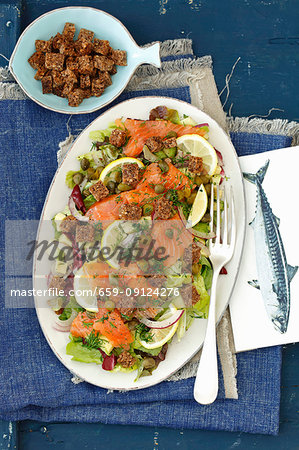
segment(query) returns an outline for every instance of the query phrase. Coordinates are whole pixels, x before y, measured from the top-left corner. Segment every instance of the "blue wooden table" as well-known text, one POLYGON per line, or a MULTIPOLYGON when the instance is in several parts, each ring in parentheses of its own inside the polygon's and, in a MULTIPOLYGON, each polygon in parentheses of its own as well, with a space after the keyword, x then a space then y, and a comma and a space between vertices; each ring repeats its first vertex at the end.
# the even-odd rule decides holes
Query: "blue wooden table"
MULTIPOLYGON (((271 108, 276 108, 268 118, 285 118, 291 120, 299 120, 298 84, 299 78, 299 0, 118 0, 102 1, 74 0, 70 3, 62 0, 4 0, 0 0, 0 53, 9 57, 19 32, 38 16, 54 8, 73 5, 92 6, 106 11, 117 17, 125 24, 140 45, 151 41, 187 37, 193 39, 195 53, 199 56, 211 53, 214 63, 214 72, 219 91, 224 87, 225 79, 237 58, 241 57, 230 83, 230 95, 225 107, 227 112, 230 108, 233 116, 266 115, 271 108)), ((70 449, 74 450, 113 449, 123 448, 138 449, 207 449, 261 449, 265 448, 295 450, 299 449, 299 402, 298 389, 299 345, 288 345, 283 351, 280 435, 275 437, 237 433, 173 430, 157 428, 114 426, 99 424, 49 424, 30 421, 15 423, 0 422, 0 449, 17 448, 24 450, 70 449)))

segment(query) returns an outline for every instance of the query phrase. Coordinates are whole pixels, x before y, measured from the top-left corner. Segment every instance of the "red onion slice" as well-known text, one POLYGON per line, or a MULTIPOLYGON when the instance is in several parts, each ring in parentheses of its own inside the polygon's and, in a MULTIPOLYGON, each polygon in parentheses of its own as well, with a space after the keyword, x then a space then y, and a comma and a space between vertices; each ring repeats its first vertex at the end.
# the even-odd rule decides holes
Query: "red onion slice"
POLYGON ((69 198, 68 206, 72 216, 74 216, 77 220, 81 221, 85 221, 88 222, 89 220, 89 218, 85 216, 82 215, 76 208, 75 202, 74 201, 72 197, 69 198))
POLYGON ((175 324, 180 318, 183 314, 185 310, 176 310, 170 318, 160 321, 155 321, 144 318, 140 319, 140 323, 141 322, 149 328, 154 329, 164 329, 169 327, 175 324))
POLYGON ((72 311, 72 313, 69 319, 65 320, 60 320, 58 315, 55 314, 53 327, 57 330, 63 332, 69 332, 71 328, 71 325, 78 313, 76 311, 72 311))

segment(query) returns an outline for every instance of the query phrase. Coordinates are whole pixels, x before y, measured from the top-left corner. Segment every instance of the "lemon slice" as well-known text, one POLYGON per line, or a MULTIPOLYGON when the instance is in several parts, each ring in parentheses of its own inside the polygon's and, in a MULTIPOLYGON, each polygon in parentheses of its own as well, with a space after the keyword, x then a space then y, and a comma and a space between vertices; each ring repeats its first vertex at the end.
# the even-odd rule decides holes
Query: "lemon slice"
POLYGON ((123 221, 119 220, 116 220, 109 225, 105 230, 102 236, 101 245, 101 249, 108 248, 109 250, 109 254, 112 257, 107 257, 106 261, 111 267, 115 269, 119 269, 120 267, 118 260, 118 252, 114 252, 115 249, 119 244, 126 236, 126 234, 121 227, 123 221))
POLYGON ((190 228, 195 226, 202 218, 206 212, 208 204, 208 199, 206 191, 203 184, 199 186, 199 188, 190 212, 187 223, 186 228, 190 228))
POLYGON ((177 144, 179 148, 182 152, 191 154, 192 156, 201 157, 210 177, 215 173, 217 166, 218 160, 216 152, 212 145, 204 138, 196 134, 187 134, 177 138, 177 144))
POLYGON ((83 308, 89 311, 94 312, 98 312, 97 297, 93 293, 93 289, 89 283, 89 278, 85 271, 85 263, 76 273, 74 277, 74 292, 77 303, 83 308))
POLYGON ((103 170, 100 175, 100 179, 104 184, 108 181, 107 178, 109 178, 112 171, 113 172, 117 170, 117 169, 121 169, 121 166, 126 163, 135 163, 141 168, 145 167, 144 166, 144 165, 141 161, 136 158, 130 157, 124 157, 115 160, 108 164, 103 170))
MULTIPOLYGON (((178 319, 174 324, 166 328, 158 329, 153 327, 150 331, 151 339, 148 341, 140 340, 141 345, 145 348, 150 349, 154 349, 162 346, 171 339, 177 330, 179 323, 178 319)), ((177 308, 172 304, 170 304, 168 309, 165 312, 157 321, 162 321, 170 319, 172 315, 176 314, 177 308)))

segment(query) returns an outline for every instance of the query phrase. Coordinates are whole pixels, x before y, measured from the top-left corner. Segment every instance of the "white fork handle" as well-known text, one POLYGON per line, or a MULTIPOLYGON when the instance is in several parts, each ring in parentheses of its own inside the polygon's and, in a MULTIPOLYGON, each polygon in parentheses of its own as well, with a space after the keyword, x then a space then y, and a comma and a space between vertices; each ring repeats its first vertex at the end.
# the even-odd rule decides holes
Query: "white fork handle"
POLYGON ((200 361, 197 372, 194 388, 194 397, 197 402, 201 404, 209 404, 214 402, 217 396, 218 390, 218 372, 217 357, 216 334, 215 323, 216 289, 217 281, 220 269, 218 269, 216 273, 214 273, 211 289, 210 303, 208 320, 205 338, 200 361))

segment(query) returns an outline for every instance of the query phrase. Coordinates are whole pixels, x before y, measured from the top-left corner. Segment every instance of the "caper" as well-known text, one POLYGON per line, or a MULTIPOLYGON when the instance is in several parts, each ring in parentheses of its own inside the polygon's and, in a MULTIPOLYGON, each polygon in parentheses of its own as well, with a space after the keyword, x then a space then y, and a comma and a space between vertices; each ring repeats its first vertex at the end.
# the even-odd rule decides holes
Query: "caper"
POLYGON ((174 158, 176 156, 177 152, 177 148, 175 147, 170 147, 172 148, 164 149, 164 151, 167 157, 172 158, 174 158))
POLYGON ((115 303, 111 300, 106 300, 104 306, 105 304, 105 308, 109 310, 113 310, 115 307, 115 303))
POLYGON ((172 239, 174 234, 172 229, 166 229, 165 231, 165 235, 170 239, 172 239))
POLYGON ((73 176, 73 182, 78 185, 81 184, 82 180, 83 182, 84 177, 82 173, 78 172, 79 173, 75 173, 73 176))
POLYGON ((160 184, 157 184, 154 189, 156 194, 159 194, 163 193, 165 189, 164 185, 160 184))
POLYGON ((197 192, 193 192, 187 199, 187 203, 190 205, 192 205, 193 204, 197 194, 197 192))
POLYGON ((97 170, 100 175, 103 170, 105 168, 101 165, 99 165, 96 170, 97 170))
POLYGON ((122 192, 131 190, 133 188, 129 185, 124 183, 120 183, 119 185, 118 183, 117 189, 122 192))
POLYGON ((184 194, 183 190, 178 190, 177 192, 178 200, 181 201, 185 198, 185 194, 184 194))
POLYGON ((84 189, 82 193, 84 197, 88 197, 90 194, 89 189, 84 189))
POLYGON ((188 187, 184 189, 184 196, 187 198, 189 198, 191 194, 191 189, 192 188, 188 187))
POLYGON ((199 273, 199 265, 197 264, 193 264, 192 267, 192 274, 195 275, 199 273))
POLYGON ((96 317, 96 313, 95 312, 87 311, 86 310, 86 314, 88 318, 92 319, 96 317))
POLYGON ((196 185, 201 186, 199 185, 203 184, 202 178, 201 177, 197 175, 195 178, 195 181, 196 185))
POLYGON ((161 150, 157 152, 156 151, 155 155, 157 158, 162 159, 166 158, 167 157, 166 152, 165 152, 162 150, 161 150))
POLYGON ((134 330, 139 323, 136 319, 134 319, 130 321, 129 320, 127 324, 129 329, 132 330, 134 330))
POLYGON ((85 157, 83 158, 82 159, 80 163, 80 165, 83 171, 84 169, 84 171, 87 170, 90 166, 90 161, 86 158, 85 157))
POLYGON ((206 175, 201 175, 202 183, 205 184, 210 183, 210 176, 206 175))
POLYGON ((115 190, 115 194, 120 194, 121 192, 117 187, 115 190))
POLYGON ((209 213, 207 213, 202 217, 201 222, 205 223, 209 223, 211 219, 211 217, 209 213))
POLYGON ((143 215, 145 216, 149 216, 152 214, 154 207, 153 209, 153 205, 149 204, 145 204, 143 207, 143 215))
POLYGON ((166 134, 166 139, 174 137, 177 138, 177 133, 174 131, 169 131, 167 135, 166 134))
POLYGON ((122 179, 122 175, 121 171, 117 170, 113 175, 114 175, 114 180, 118 183, 120 183, 122 179))
POLYGON ((87 170, 87 177, 90 181, 94 175, 95 171, 95 169, 91 167, 90 166, 87 170))
POLYGON ((144 364, 143 365, 145 369, 150 369, 154 368, 156 363, 155 362, 154 358, 150 357, 146 357, 144 360, 144 364))
POLYGON ((110 193, 114 193, 116 186, 115 182, 111 180, 109 181, 108 182, 106 186, 110 193))
POLYGON ((211 184, 209 183, 205 185, 205 189, 207 194, 210 195, 211 193, 211 184))
POLYGON ((167 173, 169 171, 169 167, 167 163, 166 162, 162 160, 162 161, 159 162, 158 165, 162 172, 163 173, 167 173))

